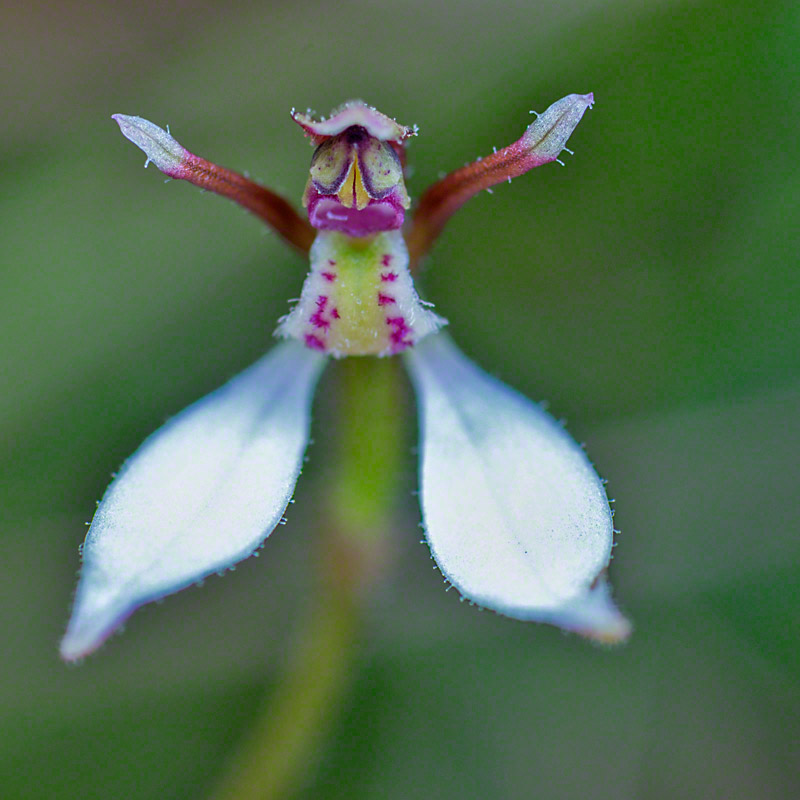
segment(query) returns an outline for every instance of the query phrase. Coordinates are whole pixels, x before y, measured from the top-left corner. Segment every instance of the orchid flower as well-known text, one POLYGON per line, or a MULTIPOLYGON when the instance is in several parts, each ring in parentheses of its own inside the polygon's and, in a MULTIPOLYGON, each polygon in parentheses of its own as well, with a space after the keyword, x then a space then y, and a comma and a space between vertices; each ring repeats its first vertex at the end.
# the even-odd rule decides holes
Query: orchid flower
POLYGON ((255 552, 282 519, 300 472, 309 438, 311 401, 320 373, 330 357, 402 357, 409 372, 419 405, 421 510, 426 537, 437 566, 465 599, 513 618, 545 622, 602 641, 620 641, 628 636, 631 626, 613 604, 605 575, 613 543, 612 515, 603 485, 582 449, 546 411, 471 363, 441 329, 447 324, 416 293, 411 274, 453 213, 475 193, 557 159, 594 96, 573 94, 554 103, 530 125, 518 141, 443 178, 425 192, 405 233, 402 228, 410 202, 404 183, 405 144, 416 132, 359 101, 348 102, 326 119, 291 111, 315 148, 303 200, 305 219, 285 200, 259 184, 189 153, 169 132, 138 116, 113 115, 121 130, 165 174, 228 197, 260 217, 297 250, 310 256, 310 267, 298 304, 280 321, 276 334, 283 340, 269 354, 216 391, 184 410, 146 440, 114 479, 98 507, 82 550, 82 570, 71 619, 61 646, 62 657, 72 661, 94 650, 137 608, 228 568, 255 552))

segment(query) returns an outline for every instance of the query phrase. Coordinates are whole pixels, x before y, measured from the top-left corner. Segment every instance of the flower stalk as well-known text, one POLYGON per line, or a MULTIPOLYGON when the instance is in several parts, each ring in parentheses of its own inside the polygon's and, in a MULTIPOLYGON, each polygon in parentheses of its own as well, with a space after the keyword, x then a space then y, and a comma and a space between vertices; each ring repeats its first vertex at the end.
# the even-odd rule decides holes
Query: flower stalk
POLYGON ((254 724, 231 758, 228 769, 212 795, 212 800, 268 800, 291 797, 307 782, 315 754, 334 720, 349 683, 350 667, 354 656, 360 615, 352 593, 340 583, 338 589, 331 591, 317 590, 305 624, 296 638, 282 676, 259 710, 254 724))
POLYGON ((258 712, 254 725, 232 757, 227 771, 212 796, 212 800, 268 800, 291 797, 308 783, 315 765, 315 758, 334 724, 348 690, 357 652, 365 600, 385 565, 389 527, 401 466, 407 451, 401 404, 397 400, 403 396, 397 360, 347 359, 338 365, 337 426, 334 457, 338 468, 329 476, 328 523, 324 528, 317 558, 317 585, 303 626, 296 637, 282 675, 258 712))

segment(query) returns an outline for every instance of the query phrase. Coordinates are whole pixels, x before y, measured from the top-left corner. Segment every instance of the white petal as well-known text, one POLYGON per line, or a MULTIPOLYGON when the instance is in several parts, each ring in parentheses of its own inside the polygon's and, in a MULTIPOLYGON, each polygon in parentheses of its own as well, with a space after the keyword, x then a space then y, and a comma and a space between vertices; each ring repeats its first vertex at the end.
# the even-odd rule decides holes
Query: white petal
POLYGON ((421 504, 426 533, 433 556, 443 573, 467 599, 514 618, 547 622, 600 639, 613 641, 627 637, 629 625, 612 603, 604 579, 597 580, 610 558, 613 534, 612 516, 602 483, 583 452, 556 421, 536 405, 471 363, 443 333, 425 339, 405 355, 419 401, 421 439, 421 504))
POLYGON ((216 571, 222 570, 251 554, 280 521, 293 492, 308 440, 311 398, 325 358, 296 342, 286 342, 216 391, 184 410, 149 438, 127 462, 106 493, 93 519, 83 550, 83 566, 73 613, 61 647, 62 658, 75 659, 93 650, 140 605, 176 591, 216 571))

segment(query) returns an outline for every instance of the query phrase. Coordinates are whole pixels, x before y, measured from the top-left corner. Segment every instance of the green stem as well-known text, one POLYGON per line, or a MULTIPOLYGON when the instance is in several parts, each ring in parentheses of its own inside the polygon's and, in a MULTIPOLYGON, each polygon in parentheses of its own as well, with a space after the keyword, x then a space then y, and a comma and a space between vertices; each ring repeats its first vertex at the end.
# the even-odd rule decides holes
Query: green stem
POLYGON ((348 359, 338 364, 339 382, 335 470, 329 490, 329 524, 324 531, 318 562, 319 582, 308 616, 291 652, 283 676, 260 711, 254 726, 233 758, 228 771, 213 796, 213 800, 270 800, 290 797, 308 782, 314 758, 334 721, 347 688, 356 646, 364 597, 380 573, 385 560, 388 521, 396 494, 398 470, 404 455, 403 390, 399 380, 397 359, 348 359))
POLYGON ((227 775, 214 796, 215 800, 265 800, 290 796, 307 780, 308 764, 330 725, 340 698, 347 686, 347 678, 357 626, 357 614, 345 597, 318 597, 307 624, 297 641, 283 677, 275 688, 274 694, 262 707, 251 731, 235 756, 227 775))

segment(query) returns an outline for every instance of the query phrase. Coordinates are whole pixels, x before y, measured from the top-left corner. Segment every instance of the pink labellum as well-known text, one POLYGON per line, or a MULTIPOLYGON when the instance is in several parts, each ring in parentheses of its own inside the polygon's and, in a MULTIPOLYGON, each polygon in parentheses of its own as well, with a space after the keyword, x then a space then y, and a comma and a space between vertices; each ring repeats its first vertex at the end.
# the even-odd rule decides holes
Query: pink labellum
POLYGON ((400 200, 393 194, 382 200, 372 200, 364 209, 348 208, 341 203, 335 195, 322 195, 312 185, 308 191, 308 209, 309 221, 314 228, 322 230, 335 230, 357 238, 380 232, 399 229, 403 224, 405 210, 400 200))

